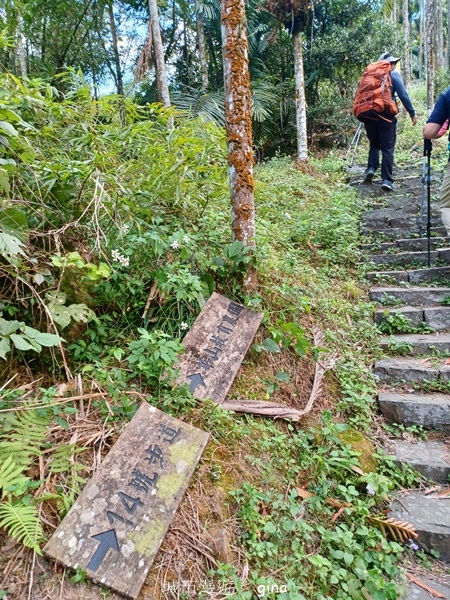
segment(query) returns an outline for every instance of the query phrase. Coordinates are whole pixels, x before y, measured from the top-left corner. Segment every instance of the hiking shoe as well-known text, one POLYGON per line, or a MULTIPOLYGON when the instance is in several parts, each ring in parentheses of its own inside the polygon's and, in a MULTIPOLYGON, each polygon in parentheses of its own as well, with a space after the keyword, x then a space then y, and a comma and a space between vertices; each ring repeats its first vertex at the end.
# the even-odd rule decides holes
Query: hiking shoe
POLYGON ((373 178, 375 174, 375 170, 373 169, 368 169, 365 174, 365 178, 363 181, 364 184, 372 184, 373 178))
POLYGON ((395 191, 396 188, 395 187, 394 183, 388 180, 383 180, 381 184, 381 189, 384 191, 395 191))

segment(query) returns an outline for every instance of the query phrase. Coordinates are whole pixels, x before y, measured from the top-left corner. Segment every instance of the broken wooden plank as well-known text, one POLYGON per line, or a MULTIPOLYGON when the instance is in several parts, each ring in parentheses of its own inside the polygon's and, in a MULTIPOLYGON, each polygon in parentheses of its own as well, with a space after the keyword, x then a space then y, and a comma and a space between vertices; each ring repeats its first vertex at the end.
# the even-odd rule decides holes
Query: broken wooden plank
POLYGON ((209 434, 176 419, 144 402, 137 412, 53 535, 44 549, 45 554, 67 567, 85 570, 89 578, 96 582, 133 599, 137 597, 208 440, 209 434))
POLYGON ((273 402, 253 400, 242 400, 238 401, 226 401, 221 404, 222 408, 225 410, 241 413, 251 414, 259 416, 264 416, 277 419, 279 418, 299 421, 302 416, 304 416, 305 412, 288 406, 273 402))
POLYGON ((220 404, 225 398, 232 384, 247 351, 257 331, 263 317, 262 313, 255 312, 228 299, 214 292, 203 308, 191 329, 182 342, 187 351, 180 358, 178 384, 188 383, 194 396, 199 399, 209 398, 220 404))

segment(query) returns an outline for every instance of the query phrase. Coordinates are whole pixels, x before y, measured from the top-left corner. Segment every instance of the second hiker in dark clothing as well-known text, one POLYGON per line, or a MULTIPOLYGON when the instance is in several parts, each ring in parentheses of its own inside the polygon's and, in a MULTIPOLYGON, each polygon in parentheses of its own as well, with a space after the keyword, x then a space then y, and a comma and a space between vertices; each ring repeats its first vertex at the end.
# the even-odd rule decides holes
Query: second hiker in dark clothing
MULTIPOLYGON (((379 167, 380 161, 380 150, 382 155, 381 168, 381 189, 388 191, 394 190, 393 175, 394 154, 396 139, 396 116, 387 111, 378 114, 373 111, 369 117, 362 115, 358 118, 364 124, 370 145, 367 167, 364 183, 371 184, 376 171, 379 167)), ((393 101, 398 97, 409 114, 413 124, 416 125, 417 119, 414 108, 404 85, 400 73, 394 70, 399 59, 389 53, 385 53, 380 56, 379 61, 390 61, 391 92, 393 101)))
MULTIPOLYGON (((437 139, 443 136, 449 128, 450 110, 450 88, 447 88, 439 97, 432 112, 427 121, 423 129, 423 136, 427 139, 437 139)), ((440 204, 442 221, 448 232, 450 232, 450 154, 449 157, 449 162, 446 168, 440 191, 440 204)), ((450 135, 448 148, 450 149, 450 135)))

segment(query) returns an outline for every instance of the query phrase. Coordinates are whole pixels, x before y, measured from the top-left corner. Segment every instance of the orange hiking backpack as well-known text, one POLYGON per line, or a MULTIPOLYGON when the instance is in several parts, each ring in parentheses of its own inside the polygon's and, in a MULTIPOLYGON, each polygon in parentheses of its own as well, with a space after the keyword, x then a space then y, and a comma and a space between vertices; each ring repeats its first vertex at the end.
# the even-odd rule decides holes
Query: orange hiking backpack
POLYGON ((353 112, 356 118, 360 120, 360 116, 366 116, 370 118, 370 114, 374 112, 378 114, 383 113, 389 113, 395 116, 398 112, 398 108, 392 96, 391 89, 392 82, 390 72, 390 63, 387 59, 369 64, 365 70, 360 80, 353 105, 353 112))

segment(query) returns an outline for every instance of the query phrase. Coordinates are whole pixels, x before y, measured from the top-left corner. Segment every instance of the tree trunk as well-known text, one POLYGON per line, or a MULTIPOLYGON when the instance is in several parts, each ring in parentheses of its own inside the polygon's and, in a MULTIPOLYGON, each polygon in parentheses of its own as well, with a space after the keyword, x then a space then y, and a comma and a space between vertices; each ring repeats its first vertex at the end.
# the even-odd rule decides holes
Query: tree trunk
POLYGON ((201 70, 202 86, 202 90, 204 91, 208 88, 209 84, 208 65, 206 47, 205 35, 203 17, 201 10, 203 2, 203 0, 196 0, 196 11, 197 33, 197 37, 199 53, 199 57, 201 70))
POLYGON ((410 58, 410 38, 409 15, 409 11, 408 0, 403 0, 402 14, 403 20, 403 25, 404 47, 403 53, 404 53, 402 73, 403 71, 403 79, 406 87, 409 83, 411 75, 410 58))
MULTIPOLYGON (((232 230, 234 239, 240 241, 247 247, 255 248, 255 221, 252 134, 250 80, 248 66, 248 46, 244 0, 221 0, 222 28, 222 42, 224 73, 226 130, 227 134, 229 175, 232 212, 232 230)), ((249 292, 256 284, 256 270, 251 266, 244 280, 244 288, 249 292)))
POLYGON ((435 0, 435 36, 436 40, 435 43, 436 71, 438 72, 444 68, 444 44, 443 31, 444 27, 443 20, 443 11, 442 0, 435 0))
POLYGON ((447 5, 447 61, 446 68, 449 69, 450 67, 450 0, 448 0, 447 5))
POLYGON ((122 74, 118 44, 118 40, 117 33, 114 16, 113 7, 113 3, 111 0, 108 4, 109 21, 112 38, 114 57, 116 72, 116 78, 117 90, 118 94, 124 96, 123 78, 122 74))
POLYGON ((162 41, 157 4, 156 0, 148 0, 154 51, 155 52, 156 70, 156 77, 158 92, 158 96, 163 105, 167 108, 171 106, 170 96, 168 87, 167 78, 164 55, 164 51, 162 41))
POLYGON ((304 77, 302 43, 302 33, 298 32, 293 35, 294 59, 295 86, 296 102, 296 118, 297 140, 297 161, 301 163, 307 162, 308 158, 307 153, 307 132, 306 109, 305 84, 304 77))
POLYGON ((450 67, 450 0, 448 0, 447 5, 447 36, 446 59, 445 68, 448 70, 450 67))
POLYGON ((427 91, 427 106, 428 114, 430 114, 434 105, 434 4, 433 0, 427 0, 426 27, 426 69, 427 91))
POLYGON ((17 42, 17 59, 20 69, 20 73, 22 78, 26 78, 27 74, 26 55, 23 41, 22 26, 22 19, 19 13, 17 20, 16 36, 17 42))
POLYGON ((425 49, 426 45, 425 34, 426 12, 426 0, 419 0, 419 44, 418 67, 419 79, 421 82, 423 75, 425 59, 425 49))

